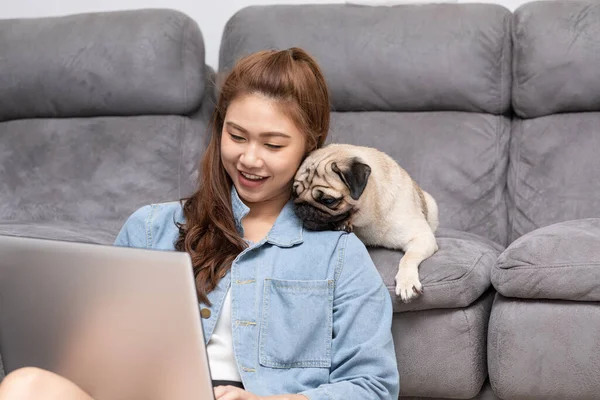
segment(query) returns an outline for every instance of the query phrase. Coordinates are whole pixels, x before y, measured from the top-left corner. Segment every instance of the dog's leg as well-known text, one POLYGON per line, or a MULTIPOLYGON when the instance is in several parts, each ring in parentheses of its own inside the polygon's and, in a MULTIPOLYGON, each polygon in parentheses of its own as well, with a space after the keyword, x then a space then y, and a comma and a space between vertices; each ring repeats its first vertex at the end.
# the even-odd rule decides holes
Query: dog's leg
POLYGON ((408 303, 423 293, 418 271, 420 263, 435 253, 438 249, 437 241, 431 230, 421 230, 418 236, 416 236, 409 241, 404 250, 405 254, 400 261, 398 273, 395 278, 396 284, 396 295, 401 297, 403 302, 408 303))

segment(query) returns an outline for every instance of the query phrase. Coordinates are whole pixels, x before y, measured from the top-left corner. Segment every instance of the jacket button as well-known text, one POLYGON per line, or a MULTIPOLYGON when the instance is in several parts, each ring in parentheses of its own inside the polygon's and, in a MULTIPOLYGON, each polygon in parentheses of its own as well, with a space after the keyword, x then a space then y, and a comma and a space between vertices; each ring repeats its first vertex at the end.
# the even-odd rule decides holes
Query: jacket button
POLYGON ((202 318, 205 319, 206 319, 210 318, 211 314, 211 313, 210 309, 206 308, 202 308, 200 313, 202 318))

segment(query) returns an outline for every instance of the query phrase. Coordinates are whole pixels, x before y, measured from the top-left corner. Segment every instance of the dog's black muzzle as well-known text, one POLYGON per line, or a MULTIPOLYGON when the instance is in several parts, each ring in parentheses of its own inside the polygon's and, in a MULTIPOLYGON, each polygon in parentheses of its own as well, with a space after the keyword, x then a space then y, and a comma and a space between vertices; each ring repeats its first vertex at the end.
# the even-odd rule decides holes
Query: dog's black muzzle
POLYGON ((348 212, 338 215, 332 215, 317 208, 305 202, 299 202, 294 205, 295 214, 303 221, 305 227, 311 230, 321 231, 324 230, 335 230, 344 225, 344 222, 350 217, 350 213, 348 212))

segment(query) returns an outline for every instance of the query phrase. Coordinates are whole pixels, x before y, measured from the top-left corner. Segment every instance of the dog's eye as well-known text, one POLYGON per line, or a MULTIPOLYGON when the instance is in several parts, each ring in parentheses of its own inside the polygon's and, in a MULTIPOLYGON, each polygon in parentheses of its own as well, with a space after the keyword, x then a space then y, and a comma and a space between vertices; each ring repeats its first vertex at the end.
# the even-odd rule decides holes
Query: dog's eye
POLYGON ((322 204, 328 206, 332 205, 338 201, 337 199, 333 198, 325 198, 321 199, 322 204))

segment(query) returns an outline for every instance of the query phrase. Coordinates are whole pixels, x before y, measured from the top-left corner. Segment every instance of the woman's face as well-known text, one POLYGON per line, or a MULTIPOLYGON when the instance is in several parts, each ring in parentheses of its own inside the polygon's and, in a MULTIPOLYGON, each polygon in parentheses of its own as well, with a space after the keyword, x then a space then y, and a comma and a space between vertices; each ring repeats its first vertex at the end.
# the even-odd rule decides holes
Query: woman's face
POLYGON ((292 181, 306 151, 306 141, 305 136, 288 116, 281 112, 279 102, 259 94, 251 94, 237 98, 231 102, 226 112, 221 141, 221 153, 222 163, 226 171, 231 178, 241 199, 248 205, 270 201, 288 201, 290 194, 292 181))

